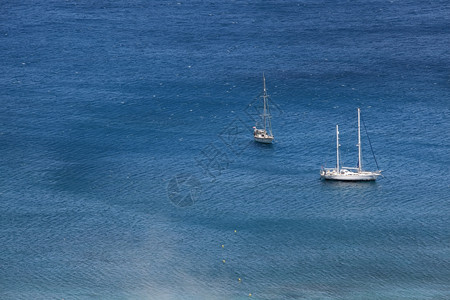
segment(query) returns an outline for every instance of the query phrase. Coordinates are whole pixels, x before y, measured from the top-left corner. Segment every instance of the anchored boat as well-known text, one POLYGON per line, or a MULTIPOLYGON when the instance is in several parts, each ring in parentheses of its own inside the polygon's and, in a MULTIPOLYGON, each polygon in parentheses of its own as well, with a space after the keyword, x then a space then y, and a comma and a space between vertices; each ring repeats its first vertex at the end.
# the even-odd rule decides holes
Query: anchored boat
MULTIPOLYGON (((352 181, 373 181, 377 179, 381 174, 381 170, 373 171, 364 171, 362 168, 362 154, 361 145, 360 122, 360 108, 358 108, 358 164, 357 168, 343 167, 340 166, 339 141, 339 128, 336 124, 336 148, 337 156, 336 154, 337 161, 336 168, 323 168, 320 172, 321 178, 327 180, 352 181)), ((378 165, 375 158, 375 161, 379 170, 378 165)))
POLYGON ((273 142, 274 138, 272 131, 271 122, 271 117, 269 109, 268 99, 269 97, 267 93, 264 73, 263 75, 263 93, 261 97, 263 98, 263 112, 261 116, 263 125, 263 129, 258 129, 257 126, 253 127, 254 131, 254 140, 257 142, 269 144, 273 142))

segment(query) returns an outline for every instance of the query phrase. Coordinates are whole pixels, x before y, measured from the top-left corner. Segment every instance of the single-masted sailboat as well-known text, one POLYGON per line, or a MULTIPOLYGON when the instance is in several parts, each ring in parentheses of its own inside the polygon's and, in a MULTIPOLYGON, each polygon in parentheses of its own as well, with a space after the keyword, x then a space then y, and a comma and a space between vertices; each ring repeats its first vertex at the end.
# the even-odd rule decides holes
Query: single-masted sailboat
POLYGON ((377 179, 377 177, 381 175, 381 170, 373 171, 364 171, 362 168, 362 156, 361 145, 360 122, 360 108, 358 108, 358 164, 357 168, 343 167, 340 166, 339 143, 339 128, 336 124, 336 148, 337 156, 336 154, 337 161, 336 168, 323 168, 320 172, 321 178, 327 180, 352 181, 373 181, 377 179))
POLYGON ((274 138, 272 131, 271 122, 271 117, 269 109, 268 99, 269 97, 267 93, 264 73, 263 75, 263 93, 261 97, 263 100, 263 112, 261 116, 263 124, 263 129, 259 129, 255 126, 254 128, 253 126, 254 132, 254 141, 262 143, 269 144, 273 142, 274 138))

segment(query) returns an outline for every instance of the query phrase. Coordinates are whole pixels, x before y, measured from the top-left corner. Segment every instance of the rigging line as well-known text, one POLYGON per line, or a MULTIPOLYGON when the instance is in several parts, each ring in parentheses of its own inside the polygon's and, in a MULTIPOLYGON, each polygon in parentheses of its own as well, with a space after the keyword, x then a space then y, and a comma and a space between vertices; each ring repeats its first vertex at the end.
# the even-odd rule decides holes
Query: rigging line
POLYGON ((373 156, 374 159, 377 167, 377 170, 381 170, 380 169, 377 162, 372 146, 370 138, 367 131, 365 123, 363 118, 361 118, 366 134, 366 135, 368 139, 369 143, 373 156))

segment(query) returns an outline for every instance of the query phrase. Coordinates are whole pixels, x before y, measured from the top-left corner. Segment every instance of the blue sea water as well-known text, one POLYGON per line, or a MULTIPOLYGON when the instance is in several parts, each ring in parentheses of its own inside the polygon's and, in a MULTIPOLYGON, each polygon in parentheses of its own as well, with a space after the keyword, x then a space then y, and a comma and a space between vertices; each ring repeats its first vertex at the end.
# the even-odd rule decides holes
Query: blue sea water
MULTIPOLYGON (((448 1, 359 1, 302 0, 121 1, 0 1, 0 299, 450 299, 450 5, 448 1), (375 183, 347 183, 319 181, 319 169, 335 165, 335 125, 339 123, 343 164, 356 166, 356 108, 361 107, 363 118, 384 177, 375 183), (264 72, 271 101, 273 131, 277 141, 271 146, 254 144, 252 137, 264 72)), ((368 140, 363 136, 364 168, 375 169, 368 140)))

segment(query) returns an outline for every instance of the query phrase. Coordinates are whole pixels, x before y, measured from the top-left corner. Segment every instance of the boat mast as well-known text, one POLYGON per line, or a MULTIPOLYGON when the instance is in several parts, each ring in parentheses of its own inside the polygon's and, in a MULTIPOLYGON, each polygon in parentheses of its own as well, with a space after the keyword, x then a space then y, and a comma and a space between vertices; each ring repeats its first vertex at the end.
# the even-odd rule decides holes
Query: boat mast
POLYGON ((263 115, 264 129, 266 132, 266 99, 267 97, 266 90, 265 77, 263 72, 263 85, 264 89, 263 96, 263 104, 264 102, 263 115))
POLYGON ((339 156, 339 136, 338 125, 336 125, 336 139, 337 155, 337 163, 336 167, 338 174, 339 172, 340 167, 339 156))
POLYGON ((362 169, 362 160, 361 143, 360 126, 360 108, 358 108, 358 146, 358 172, 360 173, 362 169))

